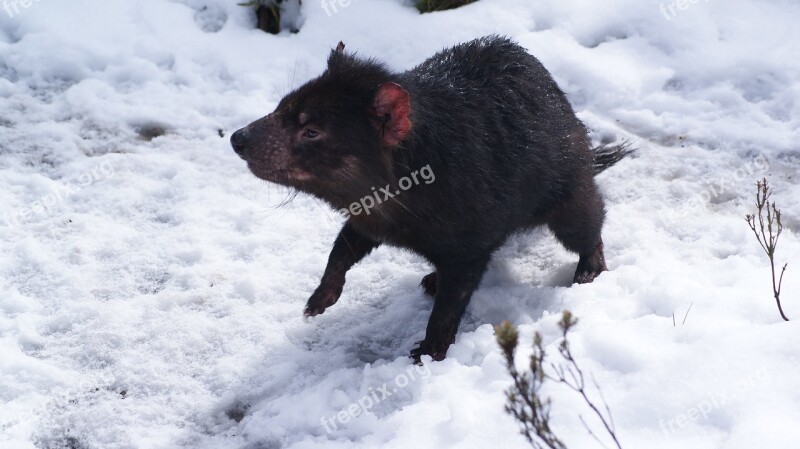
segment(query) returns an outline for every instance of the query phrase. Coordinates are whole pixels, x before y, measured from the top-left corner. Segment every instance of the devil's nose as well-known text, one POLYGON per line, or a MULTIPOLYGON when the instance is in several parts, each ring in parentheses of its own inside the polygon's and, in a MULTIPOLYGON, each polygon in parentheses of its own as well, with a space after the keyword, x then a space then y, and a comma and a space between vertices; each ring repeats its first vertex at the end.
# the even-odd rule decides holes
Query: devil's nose
POLYGON ((243 128, 233 133, 230 140, 232 146, 234 150, 238 155, 243 156, 247 145, 248 135, 246 128, 243 128))

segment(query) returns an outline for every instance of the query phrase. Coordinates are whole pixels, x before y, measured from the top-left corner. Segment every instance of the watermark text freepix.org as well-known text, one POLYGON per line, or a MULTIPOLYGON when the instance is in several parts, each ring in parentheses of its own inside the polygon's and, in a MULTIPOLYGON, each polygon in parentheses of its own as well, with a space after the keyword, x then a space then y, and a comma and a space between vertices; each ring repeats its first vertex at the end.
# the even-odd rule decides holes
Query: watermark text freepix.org
POLYGON ((321 7, 326 13, 329 17, 338 12, 339 12, 339 8, 345 8, 349 6, 359 0, 321 0, 321 7))
POLYGON ((669 21, 676 17, 681 13, 689 9, 690 6, 702 1, 708 4, 709 0, 670 0, 669 2, 660 4, 660 11, 662 16, 669 21))
POLYGON ((676 222, 691 215, 697 207, 702 207, 732 190, 736 184, 763 176, 769 172, 770 168, 769 160, 763 154, 759 154, 733 172, 719 178, 707 184, 704 188, 678 207, 666 210, 664 213, 667 219, 671 222, 676 222))
POLYGON ((748 391, 758 386, 768 385, 771 381, 770 373, 765 369, 761 368, 752 375, 739 380, 732 386, 728 388, 720 387, 705 399, 699 402, 685 412, 667 420, 663 419, 659 420, 659 427, 666 436, 673 433, 688 426, 692 423, 708 419, 710 414, 716 410, 741 400, 743 396, 753 396, 747 395, 748 391))
POLYGON ((12 228, 18 226, 26 224, 32 221, 37 217, 47 216, 52 215, 55 207, 83 189, 101 180, 113 178, 116 172, 113 166, 108 163, 103 163, 94 167, 89 171, 82 174, 77 178, 76 182, 70 182, 57 185, 53 191, 27 206, 12 214, 4 214, 0 223, 4 222, 12 228))
POLYGON ((3 8, 6 13, 12 18, 20 14, 24 10, 30 8, 33 4, 42 1, 40 0, 3 0, 3 8))
POLYGON ((349 207, 340 209, 339 212, 346 217, 360 215, 362 212, 369 216, 371 209, 396 196, 416 185, 422 181, 426 184, 432 184, 435 180, 435 175, 429 164, 420 169, 412 172, 407 176, 399 179, 398 184, 398 190, 392 191, 390 184, 378 189, 371 187, 373 193, 364 197, 357 201, 351 203, 349 207))
POLYGON ((428 365, 414 365, 394 377, 394 386, 390 389, 389 385, 385 383, 381 386, 377 388, 369 387, 369 393, 331 417, 321 417, 321 423, 328 434, 338 429, 340 424, 344 425, 352 419, 368 412, 374 407, 383 401, 397 393, 399 389, 406 388, 411 382, 420 379, 427 379, 432 374, 428 365))

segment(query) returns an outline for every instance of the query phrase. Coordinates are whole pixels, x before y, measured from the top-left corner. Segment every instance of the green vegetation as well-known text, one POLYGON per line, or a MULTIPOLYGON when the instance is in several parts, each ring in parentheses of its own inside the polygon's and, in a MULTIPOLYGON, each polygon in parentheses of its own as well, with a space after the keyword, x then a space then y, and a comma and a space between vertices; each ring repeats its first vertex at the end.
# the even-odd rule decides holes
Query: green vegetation
POLYGON ((252 7, 255 11, 257 19, 257 27, 262 30, 272 34, 278 34, 280 31, 281 4, 285 0, 252 0, 243 3, 239 3, 240 6, 252 7))
POLYGON ((416 0, 416 6, 422 13, 452 9, 472 3, 478 0, 416 0))

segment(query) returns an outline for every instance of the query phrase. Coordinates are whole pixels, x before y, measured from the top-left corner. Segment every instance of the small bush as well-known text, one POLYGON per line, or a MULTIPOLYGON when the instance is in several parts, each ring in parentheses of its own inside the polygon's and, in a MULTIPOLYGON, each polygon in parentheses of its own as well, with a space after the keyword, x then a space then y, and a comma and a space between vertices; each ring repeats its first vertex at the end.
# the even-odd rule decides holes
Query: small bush
MULTIPOLYGON (((578 321, 569 311, 564 311, 559 324, 562 334, 558 349, 562 362, 545 363, 546 355, 541 336, 537 331, 534 335, 533 350, 529 363, 529 370, 521 372, 516 368, 514 356, 518 343, 518 330, 507 321, 496 327, 495 331, 497 341, 502 350, 513 383, 506 393, 507 401, 506 412, 512 415, 520 424, 522 433, 534 449, 568 449, 550 427, 550 418, 551 400, 542 396, 541 392, 543 385, 547 382, 562 384, 580 396, 604 429, 607 437, 611 439, 617 449, 622 449, 617 437, 611 412, 596 381, 591 377, 596 394, 602 402, 602 406, 598 406, 595 399, 590 398, 588 385, 584 373, 573 356, 568 338, 568 334, 578 321)), ((587 431, 601 446, 607 447, 583 417, 579 415, 581 421, 587 431)))
POLYGON ((783 310, 780 297, 783 277, 788 264, 784 264, 778 278, 775 261, 775 254, 778 241, 783 229, 781 218, 781 211, 776 207, 775 202, 770 203, 771 191, 766 178, 756 183, 757 188, 756 201, 757 214, 749 214, 745 217, 748 224, 758 242, 769 258, 771 269, 773 295, 782 319, 790 321, 783 310))

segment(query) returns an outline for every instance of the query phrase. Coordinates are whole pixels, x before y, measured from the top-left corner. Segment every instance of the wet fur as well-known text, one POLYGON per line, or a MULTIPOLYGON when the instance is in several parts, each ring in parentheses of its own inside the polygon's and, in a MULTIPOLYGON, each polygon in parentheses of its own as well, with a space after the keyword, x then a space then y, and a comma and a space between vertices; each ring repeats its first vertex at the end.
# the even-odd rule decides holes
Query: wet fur
POLYGON ((318 315, 337 301, 344 287, 346 271, 377 246, 384 243, 412 250, 428 259, 438 270, 424 280, 425 291, 436 296, 425 339, 411 354, 418 360, 424 353, 441 360, 454 340, 461 318, 493 252, 515 232, 546 224, 566 248, 580 256, 574 282, 590 282, 605 269, 601 232, 606 211, 594 180, 595 174, 619 161, 628 151, 624 146, 604 147, 593 153, 586 130, 546 68, 523 48, 505 38, 490 36, 444 50, 408 72, 393 73, 374 60, 362 59, 338 49, 331 53, 327 72, 287 96, 272 115, 247 127, 248 146, 237 148, 257 175, 318 196, 339 210, 372 193, 370 188, 391 185, 394 192, 399 179, 427 165, 435 174, 435 183, 417 185, 372 209, 371 213, 350 216, 335 243, 322 282, 309 300, 305 314, 318 315), (316 114, 325 145, 297 138, 298 118, 303 113, 316 114), (381 92, 394 85, 401 86, 410 100, 409 130, 391 114, 401 110, 396 89, 388 96, 381 92), (286 164, 311 177, 302 181, 282 178, 269 171, 277 164, 286 164))

